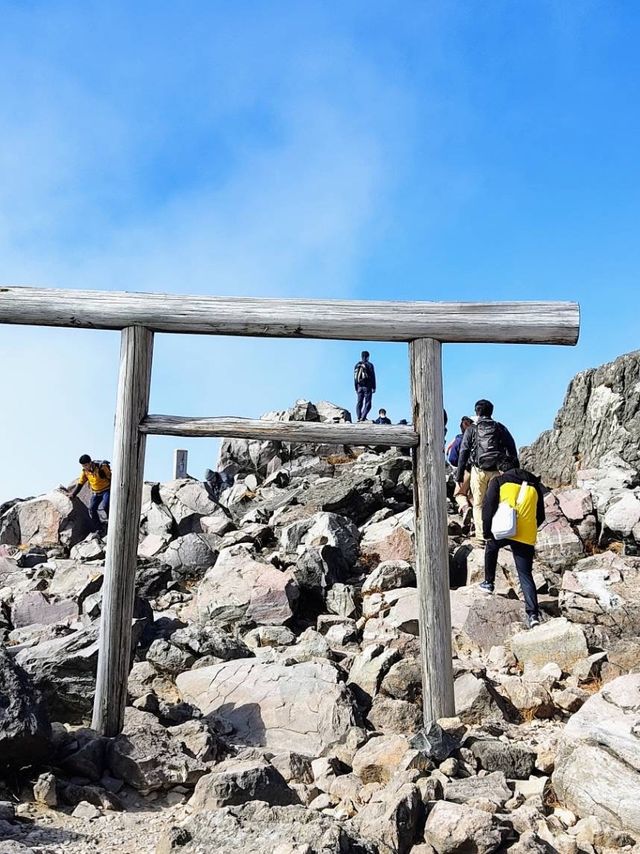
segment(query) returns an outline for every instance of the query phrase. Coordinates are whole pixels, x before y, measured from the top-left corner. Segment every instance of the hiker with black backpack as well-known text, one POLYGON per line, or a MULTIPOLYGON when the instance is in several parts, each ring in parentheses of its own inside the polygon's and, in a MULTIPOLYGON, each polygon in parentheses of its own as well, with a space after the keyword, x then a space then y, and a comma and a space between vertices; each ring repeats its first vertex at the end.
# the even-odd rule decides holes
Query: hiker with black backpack
POLYGON ((354 385, 357 397, 356 412, 356 418, 358 423, 366 421, 372 404, 372 396, 376 389, 376 381, 374 365, 369 360, 370 355, 368 351, 362 351, 361 356, 361 360, 354 366, 354 385))
POLYGON ((93 461, 89 455, 85 454, 78 459, 82 469, 78 482, 70 494, 71 499, 76 497, 84 485, 88 482, 91 492, 91 497, 88 509, 90 518, 95 532, 99 532, 101 528, 101 522, 98 510, 103 510, 107 519, 109 514, 110 490, 112 476, 109 461, 93 461))
POLYGON ((498 553, 501 547, 509 546, 512 552, 525 604, 528 629, 540 625, 540 619, 536 587, 533 577, 533 562, 538 528, 545 520, 544 497, 539 479, 531 472, 518 468, 517 459, 506 457, 499 460, 497 464, 500 473, 489 484, 483 506, 483 533, 486 541, 485 550, 485 580, 479 585, 481 590, 490 594, 494 592, 498 553))
POLYGON ((492 418, 494 406, 489 400, 481 399, 475 403, 476 422, 467 428, 460 445, 456 478, 456 484, 463 485, 466 467, 471 465, 470 488, 472 496, 476 544, 484 545, 482 514, 483 501, 490 481, 498 475, 498 463, 501 458, 508 457, 517 462, 517 451, 513 437, 505 426, 492 418))

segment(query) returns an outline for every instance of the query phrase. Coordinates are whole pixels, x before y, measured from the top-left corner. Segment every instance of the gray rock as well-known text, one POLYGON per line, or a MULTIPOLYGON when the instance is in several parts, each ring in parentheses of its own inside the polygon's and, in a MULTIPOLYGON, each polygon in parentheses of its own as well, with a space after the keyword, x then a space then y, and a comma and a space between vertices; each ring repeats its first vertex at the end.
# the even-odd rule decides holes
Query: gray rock
POLYGON ((382 562, 369 574, 362 587, 362 594, 366 595, 404 587, 410 587, 415 586, 416 582, 415 572, 411 564, 405 560, 387 560, 382 562))
POLYGON ((84 728, 80 728, 68 734, 67 738, 62 742, 58 741, 57 746, 57 763, 68 775, 83 777, 95 782, 99 781, 104 773, 105 751, 107 740, 92 730, 84 728))
POLYGON ((477 650, 487 653, 493 646, 502 645, 516 632, 522 630, 522 622, 524 613, 522 603, 515 599, 509 599, 502 596, 480 597, 476 595, 475 599, 471 605, 461 631, 472 647, 477 650))
POLYGON ((494 827, 492 815, 487 812, 464 805, 446 801, 437 801, 428 816, 424 832, 425 840, 439 854, 489 854, 500 846, 502 838, 498 828, 494 827))
POLYGON ((98 629, 95 627, 74 632, 64 637, 44 642, 32 647, 22 649, 16 657, 16 662, 29 673, 35 685, 45 696, 51 716, 58 720, 77 722, 90 715, 92 709, 98 651, 98 629))
POLYGON ((50 752, 51 729, 45 704, 34 688, 26 672, 16 663, 1 645, 0 648, 0 767, 29 765, 43 761, 50 752))
POLYGON ((339 549, 329 545, 318 547, 308 547, 297 560, 293 572, 296 582, 301 590, 324 599, 326 590, 334 584, 347 577, 349 569, 348 564, 339 549))
POLYGON ((584 469, 597 467, 607 452, 614 448, 622 459, 636 470, 640 470, 640 433, 638 414, 640 410, 640 350, 620 357, 613 362, 577 374, 569 385, 563 405, 556 417, 553 429, 544 433, 531 446, 520 450, 521 465, 537 473, 548 486, 576 484, 576 459, 584 469))
POLYGON ((536 754, 523 746, 511 743, 506 743, 497 739, 483 739, 472 742, 471 749, 481 768, 489 772, 498 771, 503 772, 506 777, 512 779, 528 779, 534 770, 536 754))
POLYGON ((456 713, 464 723, 477 723, 488 718, 498 718, 502 716, 494 693, 490 691, 484 680, 475 676, 470 672, 465 672, 454 681, 454 689, 456 713))
POLYGON ((193 533, 189 533, 171 542, 164 554, 162 560, 174 569, 182 573, 192 573, 205 570, 214 565, 218 556, 217 546, 221 540, 214 535, 193 533))
POLYGON ((107 765, 111 774, 143 792, 170 788, 175 785, 193 786, 207 770, 204 764, 184 751, 181 741, 172 737, 153 715, 128 706, 125 715, 125 722, 122 734, 111 740, 107 748, 107 765))
POLYGON ((220 764, 214 771, 200 778, 190 801, 190 806, 194 812, 216 809, 225 806, 238 805, 251 800, 257 800, 265 802, 272 806, 292 804, 298 801, 297 796, 289 787, 280 773, 269 762, 257 760, 238 760, 232 759, 220 764))
POLYGON ((87 820, 93 820, 99 818, 102 814, 100 810, 95 806, 85 801, 80 801, 72 812, 72 816, 75 818, 87 820))
POLYGON ((326 607, 329 613, 344 617, 356 617, 358 612, 358 607, 356 603, 355 588, 351 585, 336 583, 327 591, 326 598, 326 607))
POLYGON ((532 631, 522 632, 511 638, 511 650, 518 660, 526 668, 539 668, 551 662, 559 665, 561 669, 567 672, 579 661, 587 657, 588 651, 584 633, 580 626, 574 625, 564 618, 558 618, 547 621, 532 631))
POLYGON ((194 757, 202 762, 210 763, 218 760, 224 755, 224 748, 218 737, 211 729, 213 722, 195 719, 167 728, 173 738, 178 740, 194 757))
POLYGON ((390 697, 414 703, 422 699, 422 675, 420 663, 416 658, 405 658, 394 663, 384 677, 380 686, 380 692, 390 697))
POLYGON ((277 854, 343 854, 374 854, 375 848, 361 840, 356 830, 348 824, 299 805, 280 807, 271 807, 261 802, 252 802, 238 806, 226 807, 218 810, 202 812, 189 819, 183 828, 166 830, 159 842, 155 854, 169 854, 175 850, 183 854, 199 854, 203 851, 214 851, 218 854, 236 854, 241 851, 245 854, 263 854, 267 851, 277 854), (171 842, 178 837, 179 843, 171 842))
POLYGON ((328 545, 338 549, 348 565, 353 565, 358 557, 360 533, 357 527, 348 519, 335 513, 322 512, 294 523, 284 528, 280 536, 281 549, 288 553, 293 553, 302 548, 328 545))
POLYGON ((635 835, 640 833, 640 701, 640 673, 616 678, 588 700, 566 725, 563 738, 564 744, 557 758, 553 778, 553 785, 559 801, 579 816, 591 815, 635 835))
POLYGON ((276 750, 293 750, 306 755, 319 756, 331 745, 342 740, 354 722, 354 714, 348 693, 336 669, 327 662, 314 661, 285 666, 281 664, 263 663, 255 659, 244 659, 184 672, 175 681, 182 697, 208 715, 213 712, 234 727, 234 742, 249 745, 261 745, 276 750))
POLYGON ((390 668, 400 657, 398 650, 386 649, 381 645, 369 645, 359 654, 355 657, 351 666, 347 683, 351 688, 359 703, 364 706, 368 706, 377 692, 382 680, 390 668))
POLYGON ((252 654, 246 643, 230 634, 219 629, 214 625, 205 623, 200 625, 190 624, 184 628, 177 629, 170 636, 171 643, 197 656, 213 656, 224 661, 242 658, 249 658, 252 654))
POLYGON ((450 780, 444 787, 444 796, 445 800, 461 804, 481 800, 490 802, 501 808, 512 796, 512 791, 507 785, 505 775, 502 771, 495 771, 483 777, 473 777, 457 780, 450 780))
POLYGON ((150 646, 146 656, 147 660, 151 662, 158 670, 166 672, 174 676, 186 670, 190 669, 196 657, 178 646, 161 639, 156 639, 150 646))
POLYGON ((378 695, 374 699, 367 717, 375 729, 384 733, 412 734, 418 731, 424 722, 421 707, 401 699, 378 695))
POLYGON ((632 636, 640 634, 640 558, 620 557, 610 550, 579 561, 572 570, 563 574, 559 602, 562 611, 573 623, 603 625, 612 637, 632 636))
POLYGON ((374 782, 383 783, 389 782, 393 777, 409 747, 408 739, 401 735, 394 734, 373 737, 354 754, 352 766, 353 771, 365 784, 374 782))
POLYGON ((397 854, 408 854, 417 838, 419 825, 423 815, 423 805, 419 791, 413 783, 399 779, 374 796, 371 801, 360 810, 354 822, 364 838, 377 845, 380 852, 397 852, 397 854))

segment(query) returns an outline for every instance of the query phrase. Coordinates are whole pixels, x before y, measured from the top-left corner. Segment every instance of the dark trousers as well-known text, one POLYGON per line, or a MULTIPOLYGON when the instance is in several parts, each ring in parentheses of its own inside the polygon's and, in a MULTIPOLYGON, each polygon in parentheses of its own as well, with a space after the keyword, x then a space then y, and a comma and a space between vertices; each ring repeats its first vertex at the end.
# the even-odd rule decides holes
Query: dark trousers
POLYGON ((538 602, 537 593, 532 573, 534 553, 534 546, 511 540, 496 540, 492 538, 487 540, 485 546, 485 581, 494 584, 499 549, 504 546, 510 546, 514 559, 525 602, 526 615, 538 615, 538 602))
POLYGON ((372 400, 372 389, 362 385, 357 386, 357 400, 356 413, 357 421, 365 420, 371 408, 372 400))
POLYGON ((93 527, 94 531, 99 531, 101 527, 101 522, 98 511, 101 507, 104 512, 107 519, 109 514, 110 488, 99 493, 92 493, 89 505, 89 514, 93 527))

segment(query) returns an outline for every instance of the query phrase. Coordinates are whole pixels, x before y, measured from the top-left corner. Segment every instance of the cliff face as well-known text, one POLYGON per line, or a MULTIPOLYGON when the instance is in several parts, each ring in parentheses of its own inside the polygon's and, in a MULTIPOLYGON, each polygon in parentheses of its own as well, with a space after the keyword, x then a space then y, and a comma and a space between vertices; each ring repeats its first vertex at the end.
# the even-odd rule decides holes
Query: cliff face
POLYGON ((634 351, 600 367, 584 371, 576 375, 569 385, 564 402, 556 417, 553 428, 545 432, 531 445, 522 449, 520 458, 524 466, 536 472, 547 486, 575 485, 577 470, 596 468, 606 453, 613 451, 634 469, 640 470, 640 351, 634 351))

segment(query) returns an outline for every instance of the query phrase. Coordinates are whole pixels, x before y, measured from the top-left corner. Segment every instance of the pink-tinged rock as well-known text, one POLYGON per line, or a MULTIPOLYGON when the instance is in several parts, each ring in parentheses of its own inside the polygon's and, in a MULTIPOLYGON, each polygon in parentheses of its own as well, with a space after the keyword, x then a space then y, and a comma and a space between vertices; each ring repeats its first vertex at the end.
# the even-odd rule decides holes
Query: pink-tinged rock
POLYGON ((86 506, 77 498, 72 500, 67 494, 59 490, 53 490, 48 494, 24 501, 19 501, 6 512, 0 521, 0 541, 12 545, 24 545, 48 547, 60 544, 70 547, 84 539, 91 529, 91 525, 86 506))
POLYGON ((32 591, 17 598, 11 610, 11 618, 14 628, 20 628, 34 624, 51 625, 65 620, 77 618, 78 614, 78 604, 70 600, 64 600, 57 602, 50 602, 40 591, 32 591))
POLYGON ((272 565, 257 561, 247 549, 240 545, 222 551, 215 565, 208 570, 198 589, 197 598, 198 615, 205 620, 212 608, 231 607, 244 609, 246 617, 261 625, 281 625, 292 617, 294 605, 298 597, 298 588, 291 571, 281 572, 272 565))
POLYGON ((590 493, 583 489, 569 489, 555 493, 561 510, 567 519, 574 522, 579 522, 588 515, 593 512, 593 501, 590 493))
POLYGON ((361 551, 363 555, 376 556, 379 561, 406 561, 410 563, 414 562, 414 546, 412 534, 403 527, 398 526, 376 540, 373 532, 367 531, 361 542, 361 551))

